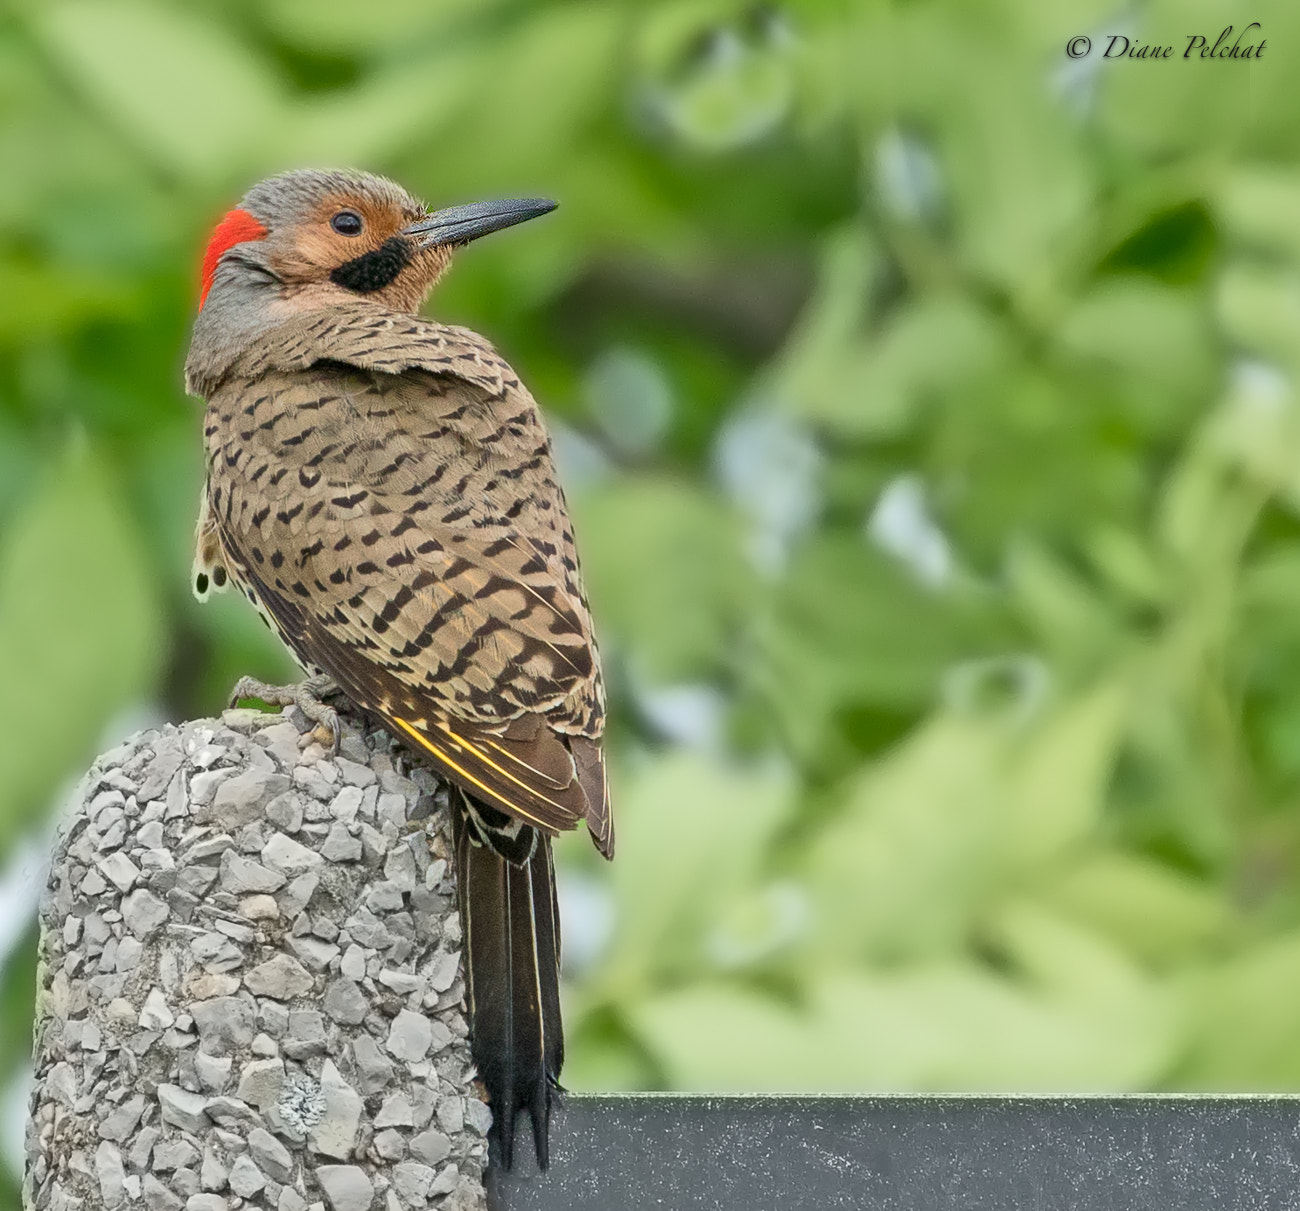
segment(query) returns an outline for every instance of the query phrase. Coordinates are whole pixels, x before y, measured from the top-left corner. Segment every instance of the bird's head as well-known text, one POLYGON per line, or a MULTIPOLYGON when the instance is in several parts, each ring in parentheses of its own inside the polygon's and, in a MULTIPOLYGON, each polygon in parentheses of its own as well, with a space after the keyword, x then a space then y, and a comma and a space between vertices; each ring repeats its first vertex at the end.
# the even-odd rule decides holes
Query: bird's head
POLYGON ((250 294, 299 302, 302 307, 326 306, 339 299, 366 297, 396 310, 415 312, 450 263, 453 249, 478 237, 550 211, 556 204, 539 198, 476 203, 432 212, 398 185, 384 178, 359 172, 306 170, 285 173, 260 182, 216 226, 203 258, 200 309, 220 304, 227 295, 238 304, 248 302, 250 294))
POLYGON ((551 211, 556 204, 540 198, 477 203, 432 211, 390 180, 361 172, 305 170, 285 173, 260 182, 216 225, 203 258, 199 311, 186 372, 188 387, 201 393, 257 335, 299 314, 365 298, 397 311, 415 312, 451 261, 454 249, 468 241, 551 211))

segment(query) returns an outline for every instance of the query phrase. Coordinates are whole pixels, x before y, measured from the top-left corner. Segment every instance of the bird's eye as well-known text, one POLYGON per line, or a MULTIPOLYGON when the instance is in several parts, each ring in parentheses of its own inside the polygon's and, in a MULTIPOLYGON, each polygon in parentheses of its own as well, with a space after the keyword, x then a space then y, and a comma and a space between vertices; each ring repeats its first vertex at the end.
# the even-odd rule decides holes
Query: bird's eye
POLYGON ((334 215, 331 221, 331 226, 337 233, 347 236, 355 236, 360 234, 363 228, 363 220, 356 212, 349 210, 343 210, 334 215))

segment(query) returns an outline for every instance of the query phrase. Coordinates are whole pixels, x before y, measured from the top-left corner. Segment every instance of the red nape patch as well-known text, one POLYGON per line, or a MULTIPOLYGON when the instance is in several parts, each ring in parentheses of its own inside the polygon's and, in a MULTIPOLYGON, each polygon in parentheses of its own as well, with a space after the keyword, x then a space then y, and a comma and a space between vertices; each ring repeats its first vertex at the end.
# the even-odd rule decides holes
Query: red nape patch
POLYGON ((200 311, 213 283, 218 263, 227 250, 240 243, 265 238, 269 232, 248 211, 237 208, 228 212, 216 227, 207 246, 203 260, 199 304, 200 311))

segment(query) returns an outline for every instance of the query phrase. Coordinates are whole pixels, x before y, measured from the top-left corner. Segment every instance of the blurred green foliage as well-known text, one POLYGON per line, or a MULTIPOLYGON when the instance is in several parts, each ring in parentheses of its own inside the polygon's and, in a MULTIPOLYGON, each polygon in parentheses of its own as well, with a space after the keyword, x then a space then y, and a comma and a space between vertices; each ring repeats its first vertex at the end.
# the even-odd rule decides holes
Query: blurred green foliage
MULTIPOLYGON (((612 686, 619 859, 606 871, 578 838, 560 853, 575 901, 567 1079, 574 1088, 789 1089, 1296 1089, 1300 1079, 1300 437, 1300 83, 1300 7, 1156 0, 1124 15, 1094 0, 557 3, 516 0, 12 0, 0 15, 0 858, 46 821, 61 783, 135 719, 212 714, 237 674, 288 672, 253 613, 228 598, 200 611, 187 592, 191 524, 200 478, 199 406, 179 386, 205 230, 255 178, 289 166, 353 164, 389 173, 436 204, 536 193, 562 200, 556 216, 465 251, 430 311, 489 333, 532 386, 554 423, 612 686), (1249 17, 1269 40, 1260 62, 1100 61, 1107 31, 1176 46, 1249 17), (1092 56, 1068 60, 1067 39, 1092 33, 1092 56)), ((6 960, 1 1078, 11 1079, 25 1052, 31 942, 6 960)))

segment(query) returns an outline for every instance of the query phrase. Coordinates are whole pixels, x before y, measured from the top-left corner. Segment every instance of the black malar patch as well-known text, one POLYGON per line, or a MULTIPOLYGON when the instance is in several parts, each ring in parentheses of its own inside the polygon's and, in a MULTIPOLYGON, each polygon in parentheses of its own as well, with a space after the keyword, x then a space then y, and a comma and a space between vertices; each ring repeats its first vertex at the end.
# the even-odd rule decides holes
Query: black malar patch
POLYGON ((392 236, 378 248, 347 262, 333 270, 330 276, 334 283, 357 293, 369 293, 382 289, 392 283, 410 262, 412 253, 409 241, 400 236, 392 236))

